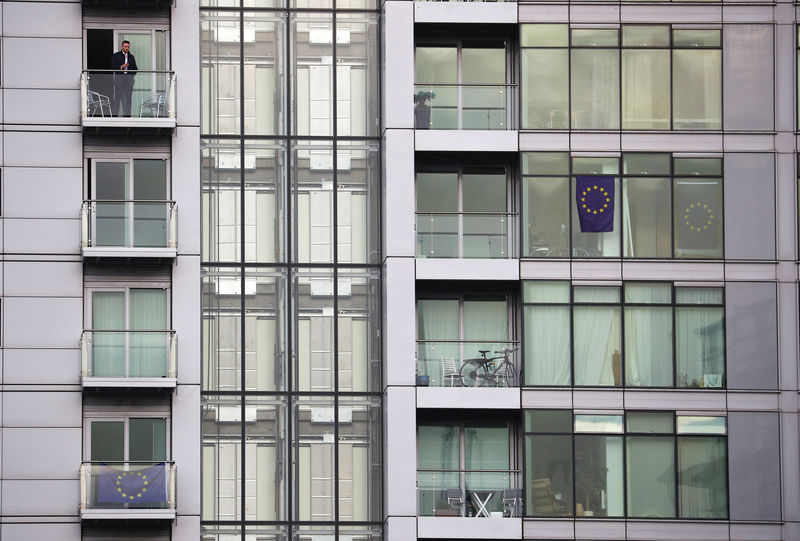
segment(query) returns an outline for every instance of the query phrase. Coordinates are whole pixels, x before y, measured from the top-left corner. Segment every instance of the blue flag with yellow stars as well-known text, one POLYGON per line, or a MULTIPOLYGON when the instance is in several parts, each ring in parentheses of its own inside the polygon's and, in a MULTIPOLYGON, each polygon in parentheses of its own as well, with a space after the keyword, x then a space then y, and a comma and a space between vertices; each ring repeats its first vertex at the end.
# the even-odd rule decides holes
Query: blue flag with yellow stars
POLYGON ((614 177, 606 176, 576 176, 576 202, 582 232, 608 232, 613 231, 614 213, 614 192, 615 188, 614 177))
POLYGON ((97 501, 104 503, 132 503, 163 504, 167 503, 166 484, 166 463, 160 463, 155 465, 135 471, 124 471, 114 467, 103 464, 94 467, 99 468, 97 487, 97 501))

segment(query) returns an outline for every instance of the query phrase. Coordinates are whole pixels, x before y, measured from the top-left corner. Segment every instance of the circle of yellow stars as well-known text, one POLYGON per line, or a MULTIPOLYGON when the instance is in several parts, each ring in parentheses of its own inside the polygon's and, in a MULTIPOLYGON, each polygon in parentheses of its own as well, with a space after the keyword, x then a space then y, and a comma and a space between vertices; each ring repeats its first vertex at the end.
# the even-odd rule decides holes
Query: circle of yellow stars
POLYGON ((581 194, 581 207, 587 212, 585 213, 594 214, 603 213, 608 207, 611 200, 609 194, 604 188, 597 185, 587 187, 581 194), (586 196, 590 194, 593 191, 599 191, 604 200, 603 207, 596 209, 594 209, 586 205, 586 196))
POLYGON ((119 475, 117 475, 116 486, 117 484, 117 490, 120 494, 123 499, 133 500, 136 498, 141 498, 147 490, 147 486, 149 485, 149 481, 147 481, 147 476, 142 474, 141 472, 136 472, 136 477, 140 477, 143 483, 141 488, 135 496, 122 491, 121 484, 123 477, 131 476, 132 477, 134 476, 134 472, 123 472, 119 475))
POLYGON ((689 205, 684 211, 684 218, 686 227, 691 231, 700 232, 707 230, 712 223, 715 217, 712 210, 708 204, 697 202, 689 205), (699 223, 695 225, 695 223, 699 217, 699 223))

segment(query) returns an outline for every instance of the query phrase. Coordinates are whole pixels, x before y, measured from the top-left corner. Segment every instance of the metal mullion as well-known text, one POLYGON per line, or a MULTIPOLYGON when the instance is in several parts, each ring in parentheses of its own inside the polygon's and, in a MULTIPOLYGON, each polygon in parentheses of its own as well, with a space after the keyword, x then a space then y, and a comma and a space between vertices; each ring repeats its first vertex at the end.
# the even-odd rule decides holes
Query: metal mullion
POLYGON ((338 99, 337 76, 337 23, 336 0, 333 0, 334 9, 331 16, 332 34, 332 86, 331 90, 332 106, 332 155, 333 170, 332 174, 333 188, 332 216, 333 220, 333 245, 332 249, 333 277, 333 372, 334 432, 334 473, 333 477, 334 487, 334 531, 338 537, 340 516, 339 493, 340 476, 339 467, 339 384, 338 323, 338 184, 338 110, 337 103, 338 99))

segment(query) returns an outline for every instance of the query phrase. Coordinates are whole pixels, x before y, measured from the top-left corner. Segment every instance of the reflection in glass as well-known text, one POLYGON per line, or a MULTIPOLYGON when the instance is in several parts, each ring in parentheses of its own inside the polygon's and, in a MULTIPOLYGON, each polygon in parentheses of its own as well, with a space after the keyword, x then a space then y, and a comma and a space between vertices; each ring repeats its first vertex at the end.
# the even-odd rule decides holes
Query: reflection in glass
POLYGON ((572 464, 573 452, 571 435, 527 435, 526 454, 526 516, 569 516, 573 511, 573 475, 572 464))
POLYGON ((603 516, 612 517, 624 515, 623 462, 623 438, 619 436, 583 436, 575 435, 575 488, 576 516, 603 516))

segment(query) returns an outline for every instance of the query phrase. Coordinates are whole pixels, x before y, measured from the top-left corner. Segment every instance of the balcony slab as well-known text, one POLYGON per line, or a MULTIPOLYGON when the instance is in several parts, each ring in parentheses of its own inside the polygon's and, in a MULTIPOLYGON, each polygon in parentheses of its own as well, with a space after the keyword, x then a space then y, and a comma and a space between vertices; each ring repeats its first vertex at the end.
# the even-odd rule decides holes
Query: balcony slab
POLYGON ((82 256, 85 258, 111 258, 134 259, 138 258, 147 259, 174 259, 177 254, 177 248, 137 248, 115 247, 82 247, 82 256))
POLYGON ((514 281, 519 280, 519 259, 428 259, 416 259, 416 280, 490 280, 494 281, 501 280, 509 280, 514 281))
POLYGON ((175 389, 177 382, 176 378, 145 377, 139 378, 99 377, 86 377, 81 380, 82 389, 93 390, 112 389, 116 390, 123 389, 135 389, 144 390, 148 389, 167 390, 175 389))
POLYGON ((88 520, 129 521, 171 521, 175 519, 177 512, 173 509, 82 509, 80 513, 82 520, 88 520))
POLYGON ((82 117, 81 123, 84 128, 112 128, 116 129, 123 128, 127 128, 136 129, 141 128, 150 129, 154 128, 165 129, 174 129, 176 126, 176 118, 145 118, 113 117, 82 117))
POLYGON ((415 23, 484 23, 517 24, 517 2, 415 2, 415 23))
POLYGON ((518 152, 518 132, 514 130, 427 130, 417 129, 415 133, 415 151, 452 151, 475 152, 518 152))
POLYGON ((522 518, 489 518, 435 517, 417 517, 417 535, 419 539, 497 539, 502 540, 522 538, 522 518))
POLYGON ((416 399, 418 408, 445 409, 454 409, 467 408, 472 409, 479 408, 483 410, 494 409, 521 409, 521 393, 519 388, 476 388, 454 387, 418 387, 416 399))

